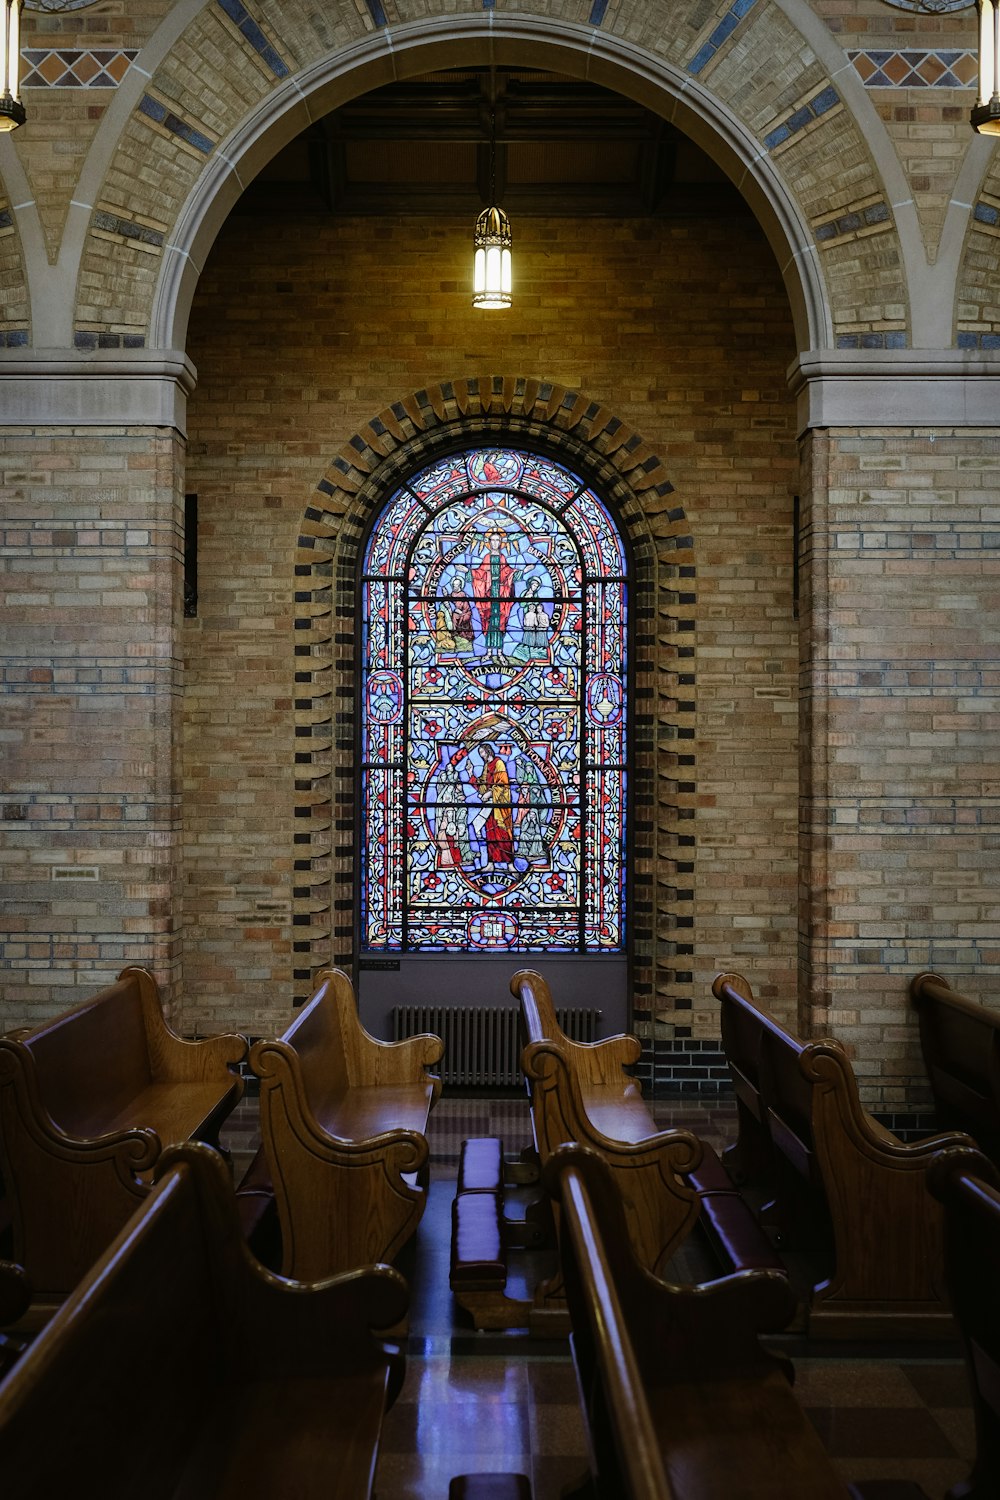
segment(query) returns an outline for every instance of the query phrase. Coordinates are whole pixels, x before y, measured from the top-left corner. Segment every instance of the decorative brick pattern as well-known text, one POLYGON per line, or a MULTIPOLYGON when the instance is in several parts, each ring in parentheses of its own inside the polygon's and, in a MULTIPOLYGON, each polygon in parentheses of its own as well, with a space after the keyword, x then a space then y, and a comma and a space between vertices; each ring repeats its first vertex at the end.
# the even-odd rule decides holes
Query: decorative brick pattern
POLYGON ((1000 333, 1000 299, 997 295, 997 263, 1000 256, 1000 164, 993 160, 974 205, 958 294, 956 341, 959 347, 993 349, 997 347, 995 340, 1000 333))
POLYGON ((701 75, 716 58, 720 51, 737 30, 740 24, 753 8, 757 0, 735 0, 734 4, 727 10, 722 19, 714 27, 687 66, 687 71, 694 76, 701 75))
POLYGON ((872 89, 960 88, 965 89, 976 85, 978 73, 977 55, 973 51, 929 50, 914 49, 902 51, 872 50, 849 50, 847 55, 865 86, 872 89))
POLYGON ((26 70, 22 79, 22 87, 30 89, 55 88, 81 88, 88 89, 117 88, 138 54, 137 49, 99 49, 91 50, 69 49, 23 49, 22 60, 26 70))
POLYGON ((284 78, 290 73, 289 66, 240 0, 217 0, 223 11, 233 22, 240 34, 259 55, 276 78, 284 78))
POLYGON ((841 104, 839 96, 833 86, 824 88, 810 99, 798 106, 764 137, 764 144, 769 152, 774 152, 784 145, 801 131, 808 129, 841 104))
MULTIPOLYGON (((303 889, 295 906, 298 1000, 306 998, 331 946, 342 962, 353 961, 353 923, 330 926, 333 912, 353 912, 358 873, 352 842, 342 840, 354 821, 336 816, 353 808, 356 795, 353 755, 356 733, 353 690, 329 691, 332 683, 353 683, 357 574, 360 540, 373 516, 406 475, 459 444, 500 440, 540 447, 590 479, 617 511, 634 556, 636 598, 653 598, 663 640, 683 630, 676 589, 654 589, 656 551, 665 563, 683 558, 694 601, 693 553, 682 509, 667 502, 672 488, 660 462, 642 440, 596 401, 539 380, 496 376, 450 382, 415 393, 382 412, 348 442, 319 487, 323 502, 308 508, 296 569, 299 601, 307 606, 297 620, 297 733, 314 748, 296 755, 300 794, 297 807, 296 868, 303 889), (333 748, 332 807, 315 793, 328 768, 333 748), (652 511, 664 520, 654 551, 645 519, 652 511), (307 676, 319 682, 318 697, 304 694, 307 676), (303 879, 308 867, 319 877, 316 884, 303 879)), ((669 795, 653 800, 659 774, 652 718, 638 702, 633 731, 634 820, 633 859, 637 872, 632 921, 636 1018, 649 1037, 655 981, 676 990, 674 965, 657 954, 657 939, 689 917, 693 893, 658 893, 649 873, 656 868, 656 824, 680 852, 694 840, 677 826, 678 810, 669 795)), ((649 632, 639 629, 634 673, 637 695, 644 695, 657 676, 649 632)), ((693 703, 674 706, 671 728, 675 737, 693 736, 693 703)), ((678 658, 693 657, 693 647, 678 641, 674 648, 678 658)), ((687 775, 695 782, 693 753, 687 775)))

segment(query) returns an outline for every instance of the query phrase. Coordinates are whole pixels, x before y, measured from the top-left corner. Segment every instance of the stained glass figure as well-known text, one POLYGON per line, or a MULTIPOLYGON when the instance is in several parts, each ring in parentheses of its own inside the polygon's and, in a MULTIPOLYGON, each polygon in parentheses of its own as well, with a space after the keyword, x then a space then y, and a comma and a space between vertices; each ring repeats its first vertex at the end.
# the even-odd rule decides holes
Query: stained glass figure
POLYGON ((361 903, 362 943, 366 951, 507 951, 618 952, 625 941, 625 886, 627 575, 623 542, 605 506, 578 476, 551 460, 517 449, 489 447, 438 460, 403 485, 389 500, 366 545, 362 583, 363 831, 361 903))

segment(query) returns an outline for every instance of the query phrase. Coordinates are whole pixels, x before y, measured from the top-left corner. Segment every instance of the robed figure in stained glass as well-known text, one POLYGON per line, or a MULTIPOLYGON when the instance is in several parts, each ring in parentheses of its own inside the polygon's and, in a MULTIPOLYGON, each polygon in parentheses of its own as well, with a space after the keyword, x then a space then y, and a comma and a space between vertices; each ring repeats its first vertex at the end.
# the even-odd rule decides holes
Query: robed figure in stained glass
POLYGON ((484 772, 478 779, 478 788, 484 800, 484 815, 481 819, 481 831, 485 842, 487 863, 494 865, 511 865, 514 859, 512 794, 508 769, 502 756, 486 747, 484 751, 484 772))
POLYGON ((487 549, 479 565, 472 569, 473 583, 487 650, 491 652, 502 652, 503 639, 513 602, 513 571, 503 551, 504 536, 500 530, 493 529, 486 536, 487 549))

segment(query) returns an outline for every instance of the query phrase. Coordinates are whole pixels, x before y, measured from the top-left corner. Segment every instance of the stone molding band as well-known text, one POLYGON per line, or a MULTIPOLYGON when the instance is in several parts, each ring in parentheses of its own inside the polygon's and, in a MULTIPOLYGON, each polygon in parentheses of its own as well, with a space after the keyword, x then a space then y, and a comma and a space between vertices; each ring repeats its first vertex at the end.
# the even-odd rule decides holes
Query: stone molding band
MULTIPOLYGON (((788 368, 789 389, 797 402, 798 432, 829 427, 997 427, 1000 408, 1000 359, 954 351, 889 351, 811 351, 797 357, 788 368)), ((62 351, 0 349, 0 427, 76 426, 168 426, 185 435, 187 399, 196 386, 196 370, 187 355, 178 350, 87 351, 75 356, 62 351)))

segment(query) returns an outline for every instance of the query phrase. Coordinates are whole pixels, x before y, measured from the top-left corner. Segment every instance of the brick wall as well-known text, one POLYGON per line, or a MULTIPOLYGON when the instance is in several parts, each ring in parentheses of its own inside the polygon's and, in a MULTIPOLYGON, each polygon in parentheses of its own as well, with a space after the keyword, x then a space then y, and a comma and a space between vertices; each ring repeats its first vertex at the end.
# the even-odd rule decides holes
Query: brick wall
POLYGON ((680 585, 694 656, 683 673, 659 622, 663 669, 654 708, 664 740, 689 701, 696 701, 695 772, 676 770, 680 798, 697 836, 691 860, 664 859, 656 894, 695 913, 668 945, 678 994, 657 999, 663 1034, 716 1034, 708 981, 721 965, 753 967, 785 1005, 791 1004, 795 961, 796 627, 792 612, 792 505, 797 462, 784 369, 792 353, 790 319, 778 273, 760 231, 747 215, 668 224, 592 221, 583 236, 569 222, 534 219, 515 225, 517 300, 509 315, 477 315, 468 305, 470 224, 463 220, 333 220, 304 206, 286 210, 278 225, 240 216, 224 231, 201 282, 188 345, 200 377, 190 408, 187 487, 200 496, 199 618, 185 622, 185 1016, 198 1025, 241 1023, 262 1030, 285 1014, 292 991, 292 807, 295 784, 295 543, 316 485, 346 440, 388 404, 436 382, 505 371, 549 379, 591 396, 635 428, 663 460, 692 536, 696 578, 680 585))
POLYGON ((914 973, 927 967, 956 975, 956 988, 986 1001, 994 997, 997 965, 998 809, 997 748, 1000 713, 996 656, 998 580, 996 487, 1000 445, 996 432, 873 430, 816 434, 806 446, 815 496, 803 519, 809 586, 804 617, 804 698, 813 733, 805 764, 803 930, 811 934, 803 968, 815 1010, 800 1019, 849 1043, 865 1092, 891 1110, 925 1095, 915 1029, 907 1017, 907 982, 914 973))
POLYGON ((3 906, 4 1028, 38 1021, 107 982, 129 961, 151 966, 170 990, 179 973, 176 734, 179 679, 174 630, 179 601, 179 483, 183 463, 177 437, 154 431, 53 430, 4 434, 0 462, 4 501, 5 586, 0 607, 5 701, 1 731, 4 862, 0 898, 3 906))

